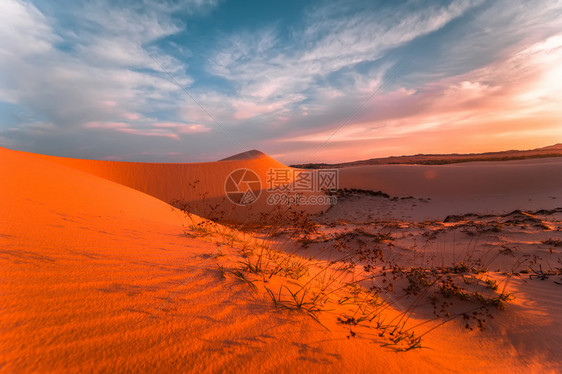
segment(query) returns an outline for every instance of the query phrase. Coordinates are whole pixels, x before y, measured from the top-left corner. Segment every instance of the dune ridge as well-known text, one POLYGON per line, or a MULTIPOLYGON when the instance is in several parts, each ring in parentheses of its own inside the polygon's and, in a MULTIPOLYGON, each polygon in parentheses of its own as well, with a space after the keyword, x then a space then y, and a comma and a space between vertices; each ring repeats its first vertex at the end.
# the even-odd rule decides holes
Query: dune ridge
POLYGON ((263 186, 267 186, 267 171, 271 168, 287 169, 286 166, 264 154, 254 154, 246 153, 249 157, 237 155, 231 158, 215 162, 187 163, 144 163, 97 160, 87 160, 38 155, 44 159, 101 177, 127 186, 148 194, 166 202, 170 202, 175 199, 191 199, 193 194, 191 185, 199 180, 198 188, 206 192, 209 199, 225 197, 224 183, 229 173, 237 169, 246 168, 254 171, 261 177, 263 186))
MULTIPOLYGON (((243 222, 258 220, 261 213, 274 209, 267 202, 270 170, 293 170, 263 153, 253 150, 236 155, 220 161, 195 163, 147 163, 77 159, 43 155, 36 155, 42 159, 95 175, 140 191, 169 203, 179 200, 190 205, 198 215, 206 217, 210 214, 209 207, 219 206, 224 215, 224 220, 243 222), (225 183, 230 173, 239 169, 248 169, 252 171, 259 177, 262 188, 261 193, 255 202, 247 206, 241 206, 234 204, 227 198, 225 190, 225 183)), ((311 213, 328 207, 326 205, 301 207, 311 213)), ((290 178, 289 183, 294 180, 290 178)))

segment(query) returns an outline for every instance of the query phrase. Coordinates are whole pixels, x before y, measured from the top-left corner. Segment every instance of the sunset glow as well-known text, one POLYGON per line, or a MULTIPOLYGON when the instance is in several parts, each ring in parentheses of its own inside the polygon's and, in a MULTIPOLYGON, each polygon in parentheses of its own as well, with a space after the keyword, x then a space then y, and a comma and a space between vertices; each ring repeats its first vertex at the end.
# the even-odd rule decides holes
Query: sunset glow
POLYGON ((250 149, 259 149, 287 163, 304 162, 337 162, 385 156, 421 153, 475 152, 542 147, 562 141, 562 4, 558 1, 530 2, 518 1, 362 2, 296 1, 275 5, 247 2, 185 0, 177 2, 119 2, 74 2, 70 5, 39 1, 3 0, 0 18, 0 72, 0 145, 17 149, 80 158, 135 160, 172 161, 210 161, 250 149))

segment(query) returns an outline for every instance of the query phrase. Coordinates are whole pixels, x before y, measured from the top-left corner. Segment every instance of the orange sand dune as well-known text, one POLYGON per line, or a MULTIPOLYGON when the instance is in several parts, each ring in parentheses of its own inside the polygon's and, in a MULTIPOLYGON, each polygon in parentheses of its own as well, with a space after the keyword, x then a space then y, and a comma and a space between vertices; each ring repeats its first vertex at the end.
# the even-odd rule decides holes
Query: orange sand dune
MULTIPOLYGON (((37 155, 0 149, 0 192, 3 198, 0 208, 0 296, 0 372, 92 372, 141 371, 168 372, 237 371, 243 368, 256 371, 289 368, 297 362, 300 356, 316 350, 308 344, 320 328, 305 317, 296 324, 275 312, 268 303, 251 295, 247 287, 235 282, 222 282, 215 264, 200 256, 218 250, 214 244, 196 239, 188 239, 182 234, 186 220, 182 212, 157 199, 125 186, 51 162, 37 155)), ((334 359, 329 354, 315 353, 313 361, 299 361, 303 368, 319 368, 322 360, 334 359)))
MULTIPOLYGON (((158 198, 163 201, 169 203, 175 200, 182 200, 190 204, 191 210, 202 216, 210 215, 208 207, 216 206, 226 220, 245 222, 259 219, 260 213, 269 211, 273 208, 267 203, 270 170, 291 170, 291 169, 261 152, 255 150, 242 153, 217 162, 187 163, 143 163, 76 159, 42 155, 36 156, 119 183, 158 198), (227 199, 225 191, 225 182, 230 173, 238 169, 248 169, 254 172, 260 179, 262 189, 258 199, 249 206, 238 206, 227 199)), ((307 206, 307 211, 314 212, 323 207, 313 206, 307 206)))
POLYGON ((165 163, 144 163, 90 160, 75 159, 51 156, 39 156, 45 159, 113 181, 146 193, 168 203, 177 200, 183 200, 192 204, 193 211, 199 209, 198 214, 206 215, 203 206, 219 204, 230 218, 238 218, 248 215, 252 210, 261 211, 267 208, 265 190, 260 196, 259 200, 252 204, 251 209, 234 205, 226 198, 225 189, 225 182, 229 174, 238 169, 249 169, 255 172, 260 178, 263 190, 267 188, 267 172, 272 168, 288 169, 287 167, 264 154, 256 151, 239 155, 231 159, 218 162, 188 163, 179 164, 165 163))
MULTIPOLYGON (((548 351, 527 350, 528 347, 546 348, 560 337, 557 329, 544 343, 535 333, 555 322, 542 318, 552 315, 532 305, 538 302, 529 295, 522 306, 515 305, 488 333, 466 333, 458 324, 447 325, 429 336, 425 344, 431 348, 398 354, 369 339, 346 339, 347 330, 328 324, 332 331, 327 331, 306 315, 275 309, 263 292, 252 293, 247 286, 230 277, 223 281, 210 255, 218 249, 214 243, 184 236, 185 215, 161 200, 121 184, 54 162, 51 158, 0 148, 0 270, 0 372, 305 372, 400 372, 415 373, 438 372, 555 372, 561 368, 548 351)), ((112 177, 135 182, 134 173, 143 174, 139 165, 129 174, 116 163, 74 161, 92 168, 102 165, 114 165, 112 177), (126 173, 121 177, 116 170, 126 173)), ((540 302, 551 299, 554 288, 540 302)), ((155 185, 166 185, 166 181, 156 181, 155 185)), ((546 309, 556 307, 552 302, 546 309)))

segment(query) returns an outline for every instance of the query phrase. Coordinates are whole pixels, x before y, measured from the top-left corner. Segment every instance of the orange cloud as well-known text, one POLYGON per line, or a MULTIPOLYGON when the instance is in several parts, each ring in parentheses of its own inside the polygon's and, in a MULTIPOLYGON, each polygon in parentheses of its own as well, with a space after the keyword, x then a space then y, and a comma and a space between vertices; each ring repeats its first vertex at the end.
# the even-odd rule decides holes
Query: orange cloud
POLYGON ((211 130, 203 125, 197 124, 188 124, 169 122, 163 123, 156 123, 151 126, 159 128, 171 129, 175 130, 180 133, 185 133, 206 132, 211 130))
POLYGON ((311 159, 310 149, 321 144, 333 133, 335 125, 326 131, 279 140, 284 143, 307 144, 309 151, 297 156, 307 161, 347 161, 380 156, 420 153, 475 152, 519 148, 525 149, 562 142, 562 49, 562 33, 540 42, 524 47, 483 68, 430 83, 416 90, 402 88, 376 98, 373 107, 368 114, 354 122, 342 127, 324 149, 319 150, 311 159))

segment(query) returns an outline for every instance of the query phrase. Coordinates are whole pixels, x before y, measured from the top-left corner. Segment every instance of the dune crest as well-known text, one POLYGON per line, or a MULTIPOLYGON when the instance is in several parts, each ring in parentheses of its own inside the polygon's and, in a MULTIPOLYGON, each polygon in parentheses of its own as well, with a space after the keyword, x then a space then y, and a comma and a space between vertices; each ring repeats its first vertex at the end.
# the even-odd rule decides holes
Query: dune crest
POLYGON ((222 159, 218 161, 244 160, 260 158, 265 157, 269 157, 268 155, 258 150, 251 150, 249 151, 244 152, 222 159))
MULTIPOLYGON (((261 213, 274 209, 267 201, 270 170, 281 170, 290 171, 294 169, 288 167, 256 149, 214 162, 188 163, 147 163, 77 159, 43 155, 35 156, 51 162, 88 173, 132 188, 157 198, 167 203, 182 201, 190 205, 195 213, 204 217, 210 214, 209 207, 216 207, 223 212, 226 220, 239 222, 257 220, 261 213), (230 174, 239 169, 249 169, 257 175, 261 183, 261 193, 255 202, 246 206, 240 206, 231 202, 227 197, 226 188, 226 182, 230 174)), ((327 209, 327 205, 316 205, 301 208, 311 212, 327 209)))

